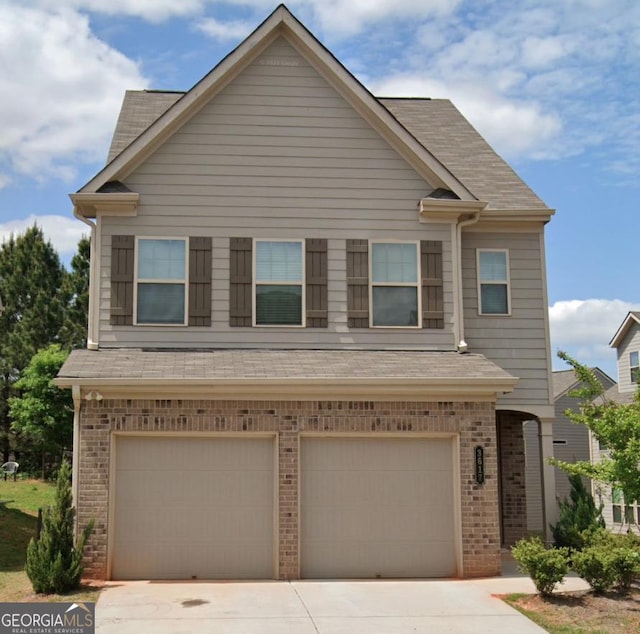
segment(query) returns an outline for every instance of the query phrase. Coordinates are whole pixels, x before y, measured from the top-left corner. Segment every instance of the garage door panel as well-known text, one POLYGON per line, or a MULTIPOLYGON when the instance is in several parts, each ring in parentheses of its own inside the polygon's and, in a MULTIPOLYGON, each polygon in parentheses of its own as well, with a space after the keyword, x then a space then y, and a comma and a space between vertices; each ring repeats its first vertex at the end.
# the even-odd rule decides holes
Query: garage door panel
POLYGON ((455 573, 453 441, 449 438, 382 439, 378 438, 334 438, 304 438, 301 447, 301 571, 303 577, 421 577, 448 576, 455 573))
POLYGON ((116 440, 116 482, 113 569, 113 578, 160 578, 164 579, 205 578, 273 578, 274 439, 121 437, 116 440), (168 456, 172 457, 172 468, 166 469, 164 463, 168 456), (184 469, 174 469, 176 462, 184 464, 184 469))

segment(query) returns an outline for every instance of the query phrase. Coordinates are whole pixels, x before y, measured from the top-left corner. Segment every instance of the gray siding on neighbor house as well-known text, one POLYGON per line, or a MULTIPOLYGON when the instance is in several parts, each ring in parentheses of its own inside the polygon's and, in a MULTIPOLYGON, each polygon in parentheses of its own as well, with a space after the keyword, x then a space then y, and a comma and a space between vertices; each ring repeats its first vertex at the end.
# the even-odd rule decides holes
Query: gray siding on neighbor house
POLYGON ((640 325, 633 323, 629 330, 617 348, 618 386, 619 392, 633 392, 637 389, 637 385, 631 382, 630 371, 630 363, 629 354, 636 351, 640 352, 640 325))
POLYGON ((508 409, 510 404, 528 403, 538 405, 548 405, 550 401, 549 391, 548 358, 549 352, 546 339, 546 301, 543 283, 544 275, 542 249, 542 234, 538 232, 491 233, 476 231, 463 232, 462 247, 463 296, 465 327, 465 338, 471 352, 481 353, 520 379, 516 389, 510 394, 501 397, 498 402, 499 409, 508 409), (509 249, 511 314, 507 316, 478 315, 478 301, 476 252, 478 248, 491 249, 509 249))
POLYGON ((450 349, 454 347, 451 323, 453 313, 451 231, 447 224, 419 224, 417 201, 433 190, 284 39, 280 38, 123 181, 133 191, 141 193, 137 217, 125 218, 104 217, 100 221, 101 238, 100 341, 101 346, 306 347, 336 347, 450 349), (212 322, 210 328, 168 327, 138 327, 110 324, 111 236, 134 234, 138 236, 212 236, 212 322), (229 245, 233 237, 292 239, 327 238, 328 290, 328 328, 236 328, 229 326, 229 245), (347 323, 346 239, 429 240, 442 241, 443 253, 444 329, 438 329, 348 329, 347 323))

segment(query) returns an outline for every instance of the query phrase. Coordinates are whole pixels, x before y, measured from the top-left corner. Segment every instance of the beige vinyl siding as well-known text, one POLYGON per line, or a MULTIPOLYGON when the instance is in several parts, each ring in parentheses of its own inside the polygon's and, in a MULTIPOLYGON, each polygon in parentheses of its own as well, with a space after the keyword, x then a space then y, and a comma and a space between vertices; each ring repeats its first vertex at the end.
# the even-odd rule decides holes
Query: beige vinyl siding
POLYGON ((454 343, 451 329, 452 301, 451 231, 447 224, 419 224, 417 202, 433 189, 391 147, 283 38, 279 39, 123 181, 141 196, 136 218, 101 218, 102 251, 100 303, 100 344, 104 346, 306 347, 375 347, 429 349, 453 349, 454 343), (184 235, 186 230, 189 235, 212 236, 212 328, 171 328, 169 338, 167 328, 114 326, 109 323, 111 237, 115 235, 162 236, 184 235), (328 240, 328 327, 323 329, 237 328, 229 327, 229 239, 235 237, 294 239, 322 238, 328 240), (347 329, 346 302, 346 239, 433 240, 443 241, 445 329, 397 330, 347 329))
POLYGON ((525 481, 526 485, 527 529, 530 533, 542 534, 544 530, 544 519, 543 508, 539 435, 539 423, 533 420, 523 422, 523 435, 525 446, 525 481))
POLYGON ((637 385, 631 382, 630 373, 630 364, 629 353, 635 351, 640 351, 640 325, 633 324, 620 344, 617 349, 618 373, 618 388, 621 393, 626 392, 632 392, 637 389, 637 385))
POLYGON ((482 353, 521 380, 512 393, 498 398, 498 408, 507 409, 511 404, 549 405, 548 352, 546 334, 546 299, 544 295, 541 244, 542 235, 536 232, 492 233, 482 231, 462 233, 462 265, 465 336, 470 352, 482 353), (476 263, 476 252, 479 249, 509 249, 511 314, 507 316, 479 315, 476 263))

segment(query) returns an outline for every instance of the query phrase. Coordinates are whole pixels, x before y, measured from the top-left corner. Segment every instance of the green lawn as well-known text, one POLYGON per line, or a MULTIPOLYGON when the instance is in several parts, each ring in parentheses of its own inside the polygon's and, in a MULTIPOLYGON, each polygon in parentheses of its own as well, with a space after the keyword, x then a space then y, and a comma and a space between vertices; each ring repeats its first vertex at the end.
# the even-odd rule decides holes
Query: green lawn
POLYGON ((30 540, 36 533, 38 508, 43 508, 53 504, 55 492, 55 485, 36 480, 17 479, 17 481, 0 479, 0 602, 27 601, 97 601, 98 590, 89 588, 67 595, 34 595, 31 585, 24 570, 27 546, 30 540))

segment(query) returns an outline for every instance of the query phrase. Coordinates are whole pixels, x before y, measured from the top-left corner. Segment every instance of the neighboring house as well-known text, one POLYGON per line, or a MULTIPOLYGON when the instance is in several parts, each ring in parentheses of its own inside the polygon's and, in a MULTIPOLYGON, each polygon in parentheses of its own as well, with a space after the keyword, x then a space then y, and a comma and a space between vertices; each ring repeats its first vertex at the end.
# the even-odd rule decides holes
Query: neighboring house
MULTIPOLYGON (((74 491, 80 525, 97 520, 85 559, 89 575, 116 579, 140 578, 465 577, 500 574, 500 545, 512 543, 527 532, 523 421, 536 420, 545 458, 551 456, 553 418, 543 229, 553 213, 492 150, 448 100, 374 98, 282 5, 188 93, 127 92, 106 167, 72 197, 75 215, 92 227, 92 259, 88 349, 71 353, 56 382, 72 389, 75 406, 74 491)), ((543 463, 546 513, 555 512, 554 470, 543 463)))
MULTIPOLYGON (((618 384, 609 388, 605 394, 605 399, 621 404, 632 404, 638 385, 640 366, 640 311, 631 311, 626 317, 611 341, 609 345, 617 351, 618 384)), ((603 516, 608 527, 614 531, 628 528, 630 523, 636 527, 640 522, 640 504, 634 503, 625 507, 621 491, 593 483, 596 499, 604 505, 603 516)), ((598 461, 602 453, 606 452, 606 448, 601 446, 593 437, 591 443, 593 459, 598 461)))
MULTIPOLYGON (((574 423, 564 414, 568 410, 579 410, 580 400, 570 394, 579 387, 580 383, 572 370, 553 371, 553 392, 555 412, 555 418, 553 426, 553 456, 566 462, 588 461, 592 459, 591 436, 587 426, 574 423)), ((525 423, 524 429, 526 457, 527 461, 526 478, 527 506, 527 526, 531 533, 544 533, 542 498, 541 493, 542 481, 541 477, 539 439, 535 423, 530 421, 525 423)), ((568 498, 571 490, 567 473, 559 468, 555 467, 555 494, 558 501, 568 498)), ((606 389, 615 388, 616 382, 596 366, 593 371, 598 379, 606 389)))

